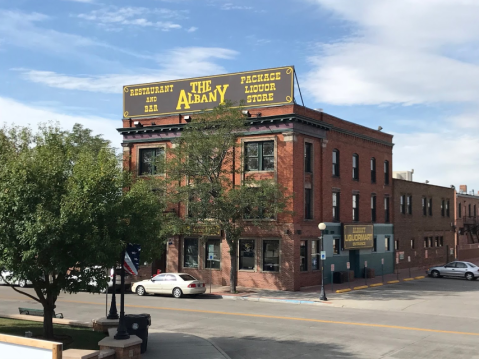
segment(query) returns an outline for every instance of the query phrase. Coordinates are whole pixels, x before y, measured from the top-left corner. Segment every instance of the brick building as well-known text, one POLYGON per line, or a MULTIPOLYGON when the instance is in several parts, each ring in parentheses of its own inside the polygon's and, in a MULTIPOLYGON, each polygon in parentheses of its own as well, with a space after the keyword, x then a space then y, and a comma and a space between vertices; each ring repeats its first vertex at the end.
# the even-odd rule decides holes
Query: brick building
POLYGON ((478 216, 479 204, 479 196, 469 194, 464 193, 457 193, 456 198, 456 210, 457 216, 455 226, 456 232, 457 256, 459 260, 470 260, 479 258, 479 238, 478 234, 479 220, 478 216))
POLYGON ((455 236, 454 232, 455 212, 455 189, 393 178, 395 208, 394 223, 395 240, 394 245, 399 268, 422 268, 433 265, 445 263, 455 258, 455 236))
MULTIPOLYGON (((266 231, 247 226, 239 245, 239 260, 238 285, 243 286, 290 290, 298 290, 302 287, 316 285, 321 281, 319 258, 318 224, 325 221, 324 245, 327 257, 325 267, 326 283, 330 277, 330 264, 335 264, 335 271, 346 270, 346 263, 350 262, 356 276, 361 276, 365 261, 380 274, 381 259, 385 260, 385 273, 392 273, 394 256, 393 245, 394 238, 392 225, 394 204, 392 174, 392 136, 388 134, 339 119, 328 114, 297 105, 285 105, 249 109, 251 117, 245 118, 249 126, 248 135, 240 139, 244 158, 248 161, 248 149, 254 147, 256 156, 262 157, 255 168, 250 168, 239 162, 244 171, 239 181, 247 174, 259 175, 263 178, 273 178, 295 195, 292 206, 295 216, 279 215, 275 228, 266 231), (373 249, 343 250, 342 224, 372 224, 376 241, 373 249)), ((228 245, 220 233, 201 244, 196 236, 177 236, 168 241, 165 259, 143 269, 145 277, 159 269, 176 272, 187 272, 214 284, 229 285, 230 263, 228 245)), ((173 139, 179 136, 186 122, 185 115, 159 116, 132 120, 124 118, 122 128, 117 130, 123 135, 125 166, 141 175, 147 166, 146 159, 167 153, 173 139)))

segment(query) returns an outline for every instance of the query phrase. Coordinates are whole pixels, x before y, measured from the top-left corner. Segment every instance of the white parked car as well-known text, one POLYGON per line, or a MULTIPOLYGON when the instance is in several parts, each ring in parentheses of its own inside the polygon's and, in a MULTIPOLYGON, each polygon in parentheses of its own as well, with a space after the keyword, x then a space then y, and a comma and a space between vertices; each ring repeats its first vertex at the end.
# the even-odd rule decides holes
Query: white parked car
POLYGON ((137 293, 140 297, 146 294, 170 294, 176 298, 180 298, 184 295, 192 295, 194 296, 205 293, 206 289, 205 283, 198 280, 189 274, 183 273, 163 273, 155 276, 149 280, 145 280, 138 282, 132 284, 132 291, 137 293))
MULTIPOLYGON (((113 287, 113 281, 114 273, 116 273, 116 288, 118 291, 121 287, 121 268, 116 268, 116 271, 112 268, 108 270, 103 268, 99 266, 95 266, 94 269, 102 269, 108 273, 108 291, 111 291, 113 287)), ((132 281, 132 277, 125 270, 125 288, 129 288, 132 281)), ((92 279, 88 284, 92 287, 97 287, 97 282, 92 279)), ((70 279, 81 280, 78 276, 74 275, 70 279)), ((105 293, 107 289, 103 287, 100 291, 101 293, 105 293)))
POLYGON ((428 269, 427 274, 432 277, 437 278, 444 276, 465 278, 468 280, 476 280, 479 276, 479 267, 472 263, 463 261, 456 261, 443 265, 445 266, 440 266, 432 267, 428 269))
POLYGON ((22 279, 18 279, 14 277, 12 273, 8 271, 2 271, 1 273, 0 280, 0 284, 8 284, 4 281, 4 277, 8 283, 18 286, 23 288, 24 287, 28 285, 33 285, 30 281, 22 279))

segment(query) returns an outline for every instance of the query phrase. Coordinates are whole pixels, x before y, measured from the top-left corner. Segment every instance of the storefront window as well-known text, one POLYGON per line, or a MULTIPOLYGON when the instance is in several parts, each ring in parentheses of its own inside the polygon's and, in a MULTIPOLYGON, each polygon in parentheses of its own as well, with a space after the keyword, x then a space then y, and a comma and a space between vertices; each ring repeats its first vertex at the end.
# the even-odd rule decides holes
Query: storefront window
POLYGON ((308 256, 307 251, 307 241, 301 241, 300 244, 300 271, 307 271, 308 269, 308 262, 307 260, 308 256))
POLYGON ((275 272, 279 272, 279 240, 263 240, 263 271, 275 272))
POLYGON ((239 242, 239 270, 255 270, 255 240, 251 240, 241 239, 239 242))
POLYGON ((220 247, 220 240, 218 239, 209 239, 206 241, 205 250, 205 268, 220 269, 221 256, 220 247))
POLYGON ((185 238, 184 241, 184 256, 183 267, 186 268, 198 268, 198 239, 196 238, 185 238))
POLYGON ((319 248, 320 246, 319 241, 315 240, 314 240, 312 241, 311 242, 311 258, 312 270, 319 270, 319 265, 320 257, 319 248))

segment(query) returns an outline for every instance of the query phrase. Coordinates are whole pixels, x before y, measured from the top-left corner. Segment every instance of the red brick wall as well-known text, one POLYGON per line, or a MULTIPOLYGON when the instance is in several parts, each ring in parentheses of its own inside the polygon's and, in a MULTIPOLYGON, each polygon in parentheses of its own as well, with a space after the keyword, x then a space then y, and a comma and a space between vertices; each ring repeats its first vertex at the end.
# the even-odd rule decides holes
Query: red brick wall
POLYGON ((399 246, 398 251, 404 252, 404 260, 400 260, 399 268, 418 267, 424 267, 436 264, 444 263, 448 260, 454 260, 454 254, 447 254, 447 248, 454 249, 454 232, 451 226, 451 222, 454 222, 454 203, 455 193, 454 189, 409 181, 394 179, 395 214, 394 229, 395 240, 399 241, 399 246), (404 214, 400 212, 400 195, 412 195, 412 214, 404 214), (423 196, 428 199, 432 198, 432 216, 427 215, 423 216, 422 201, 423 196), (450 217, 442 216, 441 211, 441 203, 443 199, 450 202, 450 217), (433 237, 433 247, 424 248, 424 237, 433 237), (439 236, 443 236, 443 247, 435 247, 435 238, 439 236), (410 242, 414 238, 414 249, 412 249, 410 242), (411 259, 411 264, 407 260, 409 255, 411 259))
MULTIPOLYGON (((311 131, 310 135, 297 131, 292 135, 287 129, 282 133, 268 133, 248 136, 248 139, 255 138, 275 139, 277 148, 275 173, 254 173, 255 178, 275 178, 285 189, 287 195, 295 194, 289 210, 294 211, 294 215, 284 214, 278 216, 276 227, 266 230, 245 226, 244 238, 257 239, 256 246, 257 263, 255 272, 238 272, 238 285, 242 286, 274 289, 297 290, 301 287, 319 284, 321 277, 319 271, 311 271, 311 263, 308 259, 309 271, 300 272, 300 240, 305 239, 313 239, 319 237, 318 223, 332 221, 332 196, 333 188, 339 188, 341 193, 340 201, 341 221, 347 223, 352 221, 352 191, 359 191, 360 199, 360 223, 371 223, 370 197, 372 192, 377 194, 377 223, 384 223, 384 195, 390 195, 390 222, 393 222, 394 202, 392 187, 392 135, 377 131, 316 111, 298 105, 291 105, 250 110, 251 116, 260 111, 263 118, 274 115, 295 114, 326 123, 334 128, 325 132, 311 131), (281 268, 279 273, 261 272, 262 239, 281 239, 281 268), (304 174, 304 142, 313 143, 313 174, 304 174), (304 190, 306 185, 311 186, 313 194, 312 219, 304 219, 304 190), (336 147, 340 152, 340 178, 332 178, 332 152, 336 147), (359 181, 352 180, 352 157, 354 153, 359 154, 359 181), (370 161, 372 157, 376 158, 377 183, 371 183, 370 168, 370 161), (383 162, 389 160, 390 172, 389 185, 384 185, 383 162), (379 143, 374 140, 387 142, 389 145, 379 143), (318 138, 325 134, 325 140, 318 138), (365 135, 370 138, 358 138, 365 135)), ((167 251, 167 271, 184 271, 209 283, 210 274, 214 284, 229 285, 229 272, 230 268, 229 249, 225 240, 222 241, 222 255, 221 270, 204 270, 204 249, 200 249, 199 269, 182 268, 181 240, 175 237, 167 251)), ((150 142, 132 145, 125 150, 125 161, 134 172, 137 167, 137 146, 154 145, 150 142)), ((139 120, 145 127, 154 122, 158 125, 183 123, 181 116, 174 116, 139 120)), ((133 127, 131 120, 123 120, 123 127, 133 127)), ((236 150, 237 165, 240 166, 241 150, 236 150)), ((238 174, 235 178, 236 183, 241 183, 242 176, 238 174)))

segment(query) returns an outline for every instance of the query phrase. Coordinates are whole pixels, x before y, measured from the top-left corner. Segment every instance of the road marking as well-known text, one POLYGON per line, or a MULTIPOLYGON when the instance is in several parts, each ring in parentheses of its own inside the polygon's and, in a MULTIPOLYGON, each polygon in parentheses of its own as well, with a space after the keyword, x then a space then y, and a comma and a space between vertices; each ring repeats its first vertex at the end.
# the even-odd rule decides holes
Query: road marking
POLYGON ((426 277, 424 276, 419 276, 415 277, 415 279, 423 279, 426 277))
POLYGON ((412 281, 415 279, 413 278, 404 278, 403 281, 412 281))
POLYGON ((371 284, 370 287, 374 287, 383 286, 383 283, 377 283, 375 284, 371 284))
MULTIPOLYGON (((400 326, 368 323, 349 322, 326 320, 305 318, 277 316, 256 314, 242 313, 227 312, 204 310, 191 309, 162 307, 138 305, 131 305, 125 304, 125 307, 162 310, 167 311, 175 311, 195 313, 214 314, 228 316, 237 316, 261 318, 297 321, 302 321, 320 323, 354 326, 396 329, 401 330, 427 332, 434 333, 452 334, 474 336, 479 336, 479 333, 454 331, 441 330, 422 328, 400 326)), ((79 301, 59 300, 57 301, 71 303, 86 304, 105 305, 105 303, 100 303, 79 301)))
POLYGON ((389 284, 399 283, 399 280, 392 280, 390 281, 386 282, 389 284))

